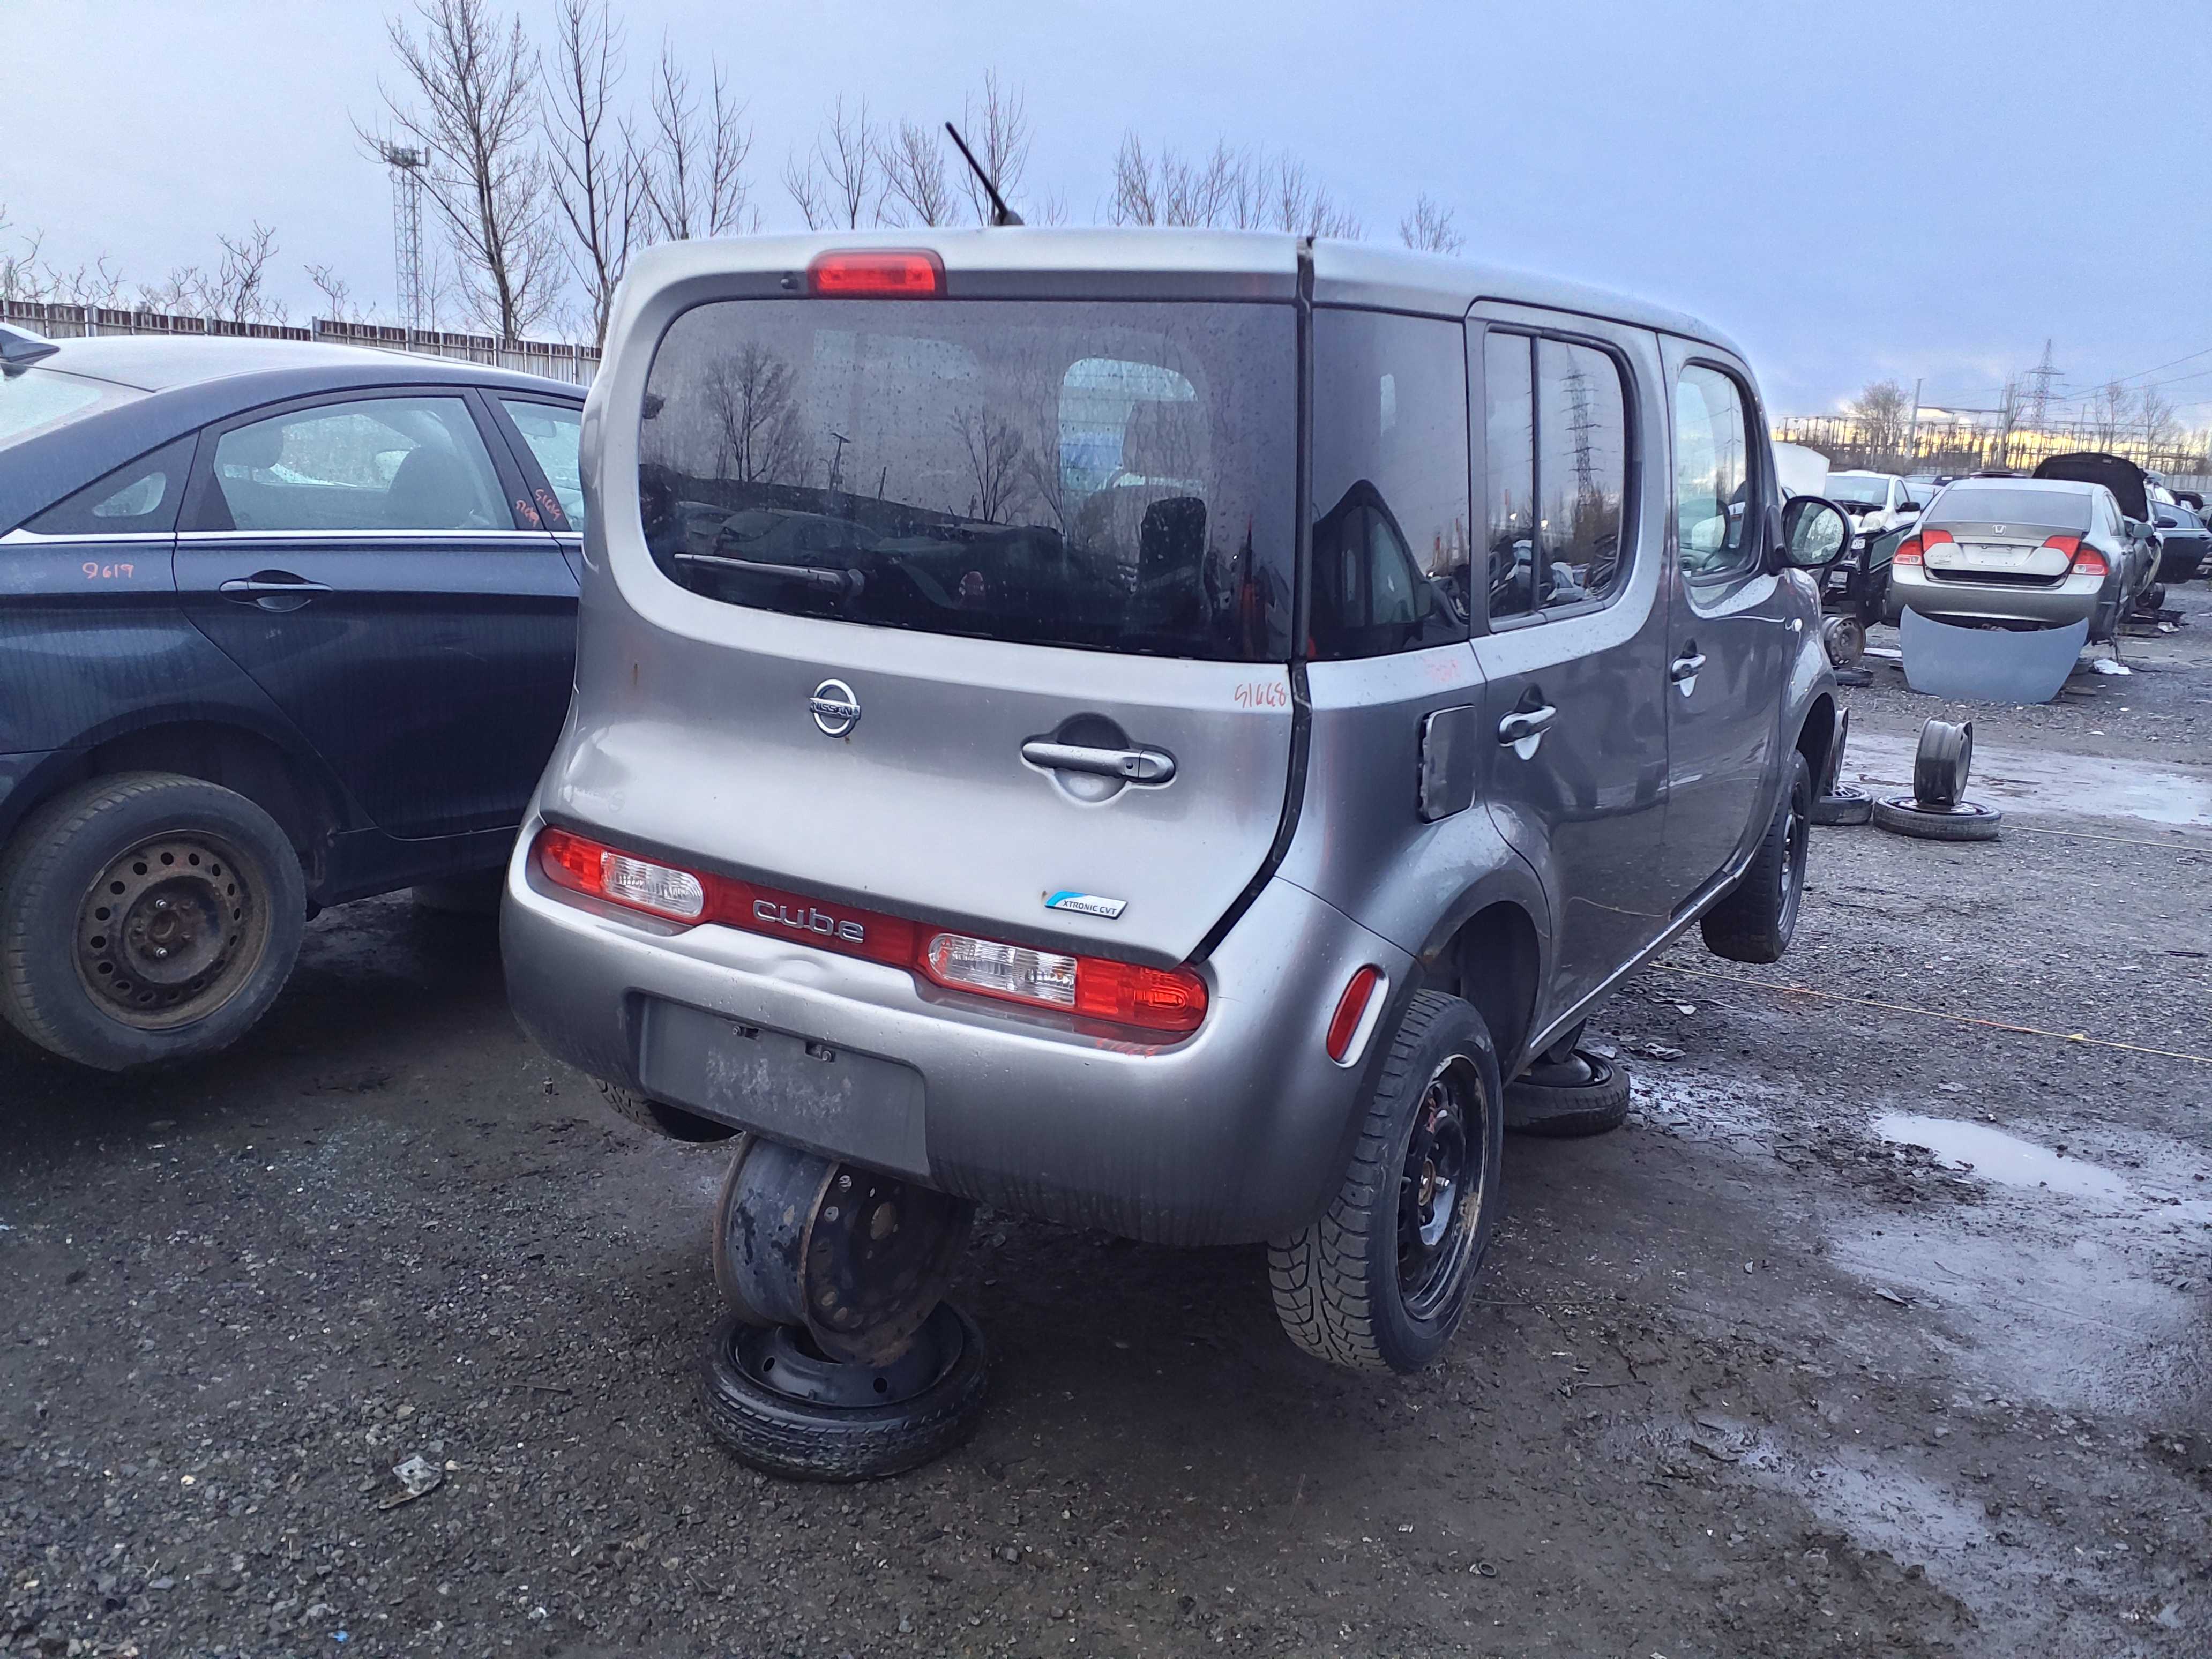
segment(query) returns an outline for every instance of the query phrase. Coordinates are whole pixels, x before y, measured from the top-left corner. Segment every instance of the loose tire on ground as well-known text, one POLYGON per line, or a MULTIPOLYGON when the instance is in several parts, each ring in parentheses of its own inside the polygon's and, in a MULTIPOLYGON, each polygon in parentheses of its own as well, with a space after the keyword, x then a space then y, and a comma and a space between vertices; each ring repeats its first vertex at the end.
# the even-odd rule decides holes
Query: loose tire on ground
POLYGON ((1456 1329, 1502 1206, 1503 1105, 1495 1049, 1480 1013, 1460 999, 1423 991, 1411 998, 1369 1097, 1359 1135, 1338 1193, 1321 1218, 1268 1248, 1271 1288, 1279 1318, 1293 1341, 1319 1358, 1351 1369, 1415 1371, 1434 1360, 1456 1329))
POLYGON ((1568 1064, 1577 1066, 1584 1074, 1578 1081, 1548 1080, 1545 1073, 1563 1069, 1556 1064, 1540 1064, 1505 1089, 1506 1127, 1510 1131, 1550 1138, 1580 1138, 1609 1132, 1625 1122, 1631 1102, 1630 1079, 1625 1068, 1589 1051, 1577 1049, 1568 1064))
POLYGON ((1760 963, 1775 962, 1786 951, 1794 934, 1806 867, 1812 796, 1809 769, 1802 752, 1792 750, 1780 801, 1753 859, 1735 888, 1705 915, 1700 927, 1708 950, 1725 959, 1760 963))
POLYGON ((1872 806, 1872 820, 1877 827, 1914 838, 1953 842, 1979 842, 1996 839, 2004 816, 2001 811, 1966 801, 1949 809, 1919 805, 1910 793, 1878 798, 1872 806))
POLYGON ((1810 822, 1816 826, 1832 827, 1865 824, 1870 821, 1873 810, 1872 798, 1864 791, 1855 787, 1846 786, 1837 788, 1832 793, 1814 797, 1809 810, 1810 822))
POLYGON ((307 919, 304 880, 297 853, 276 820, 247 797, 202 780, 160 772, 131 772, 92 779, 35 810, 0 854, 0 1014, 31 1041, 75 1062, 108 1071, 210 1054, 238 1039, 269 1010, 289 975, 307 919))
POLYGON ((854 1407, 823 1403, 777 1391, 745 1364, 745 1351, 759 1340, 758 1332, 733 1314, 725 1314, 707 1338, 700 1375, 701 1397, 710 1432, 739 1459, 757 1469, 787 1479, 848 1483, 897 1474, 937 1458, 964 1441, 975 1427, 988 1390, 988 1358, 981 1331, 964 1312, 945 1302, 933 1314, 923 1337, 940 1344, 939 1368, 918 1393, 891 1404, 854 1407))

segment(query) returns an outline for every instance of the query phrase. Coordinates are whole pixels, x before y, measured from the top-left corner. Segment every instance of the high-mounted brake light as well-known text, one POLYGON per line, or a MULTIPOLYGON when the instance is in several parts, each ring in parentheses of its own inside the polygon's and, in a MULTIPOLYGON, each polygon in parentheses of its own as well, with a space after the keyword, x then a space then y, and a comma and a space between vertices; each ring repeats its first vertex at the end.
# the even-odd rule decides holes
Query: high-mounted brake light
POLYGON ((932 251, 870 251, 829 252, 817 256, 809 267, 809 289, 816 295, 852 297, 934 297, 945 292, 945 272, 941 258, 932 251))
POLYGON ((934 932, 908 919, 844 907, 726 877, 698 874, 619 851, 562 830, 549 827, 540 831, 533 853, 539 869, 555 885, 680 922, 713 922, 905 969, 945 988, 1174 1036, 1188 1035, 1201 1024, 1208 1005, 1206 982, 1188 967, 1161 969, 1112 959, 1055 952, 962 934, 934 932))

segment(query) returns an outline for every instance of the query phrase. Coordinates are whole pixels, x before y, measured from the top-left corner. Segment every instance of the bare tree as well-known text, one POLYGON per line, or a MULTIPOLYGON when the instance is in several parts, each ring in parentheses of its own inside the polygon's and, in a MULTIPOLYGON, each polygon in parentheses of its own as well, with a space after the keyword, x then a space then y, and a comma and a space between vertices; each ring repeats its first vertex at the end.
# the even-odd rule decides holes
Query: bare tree
MULTIPOLYGON (((47 288, 38 266, 44 236, 38 233, 23 233, 15 251, 0 251, 0 300, 16 301, 37 301, 45 299, 47 288)), ((8 231, 11 226, 4 204, 0 204, 0 234, 8 231)))
POLYGON ((1911 395, 1893 379, 1868 383, 1849 410, 1859 427, 1860 436, 1870 459, 1888 462, 1899 456, 1911 418, 1911 395))
POLYGON ((999 523, 1019 499, 1026 472, 1024 459, 1025 445, 1021 433, 1012 420, 987 405, 963 405, 952 417, 953 427, 962 440, 970 462, 975 492, 969 505, 968 516, 989 523, 999 523))
POLYGON ((1419 193, 1413 210, 1401 220, 1399 228, 1401 241, 1410 249, 1455 255, 1463 249, 1467 238, 1453 226, 1453 213, 1424 192, 1419 193))
POLYGON ((2135 401, 2133 394, 2124 382, 2116 379, 2107 382, 2093 394, 2089 419, 2097 443, 2101 449, 2112 450, 2130 425, 2135 401))
POLYGON ((906 119, 881 143, 878 162, 884 181, 884 220, 891 224, 949 225, 956 221, 957 203, 948 175, 943 145, 936 130, 906 119))
POLYGON ((621 29, 605 0, 559 0, 554 63, 548 73, 544 118, 550 186, 569 234, 562 249, 589 309, 593 341, 603 343, 611 303, 638 235, 641 192, 640 173, 629 149, 610 127, 613 100, 624 69, 621 29))
POLYGON ((879 145, 864 100, 849 116, 842 95, 834 106, 827 127, 803 161, 794 155, 787 161, 784 185, 811 229, 860 228, 867 223, 882 223, 882 185, 878 175, 879 145))
POLYGON ((793 481, 803 454, 792 366, 757 340, 708 365, 707 386, 708 404, 714 419, 718 477, 740 483, 793 481))
POLYGON ((353 301, 350 284, 328 264, 307 264, 303 268, 306 275, 322 297, 322 313, 332 321, 361 324, 368 320, 368 308, 353 301))
MULTIPOLYGON (((986 71, 980 96, 963 97, 962 133, 1003 198, 1011 204, 1026 170, 1033 135, 1021 88, 1003 87, 995 71, 986 71)), ((989 224, 993 213, 992 204, 980 180, 964 165, 960 173, 961 185, 977 224, 989 224)))
POLYGON ((1258 222, 1270 228, 1311 236, 1357 239, 1363 230, 1357 217, 1336 202, 1330 191, 1310 180, 1304 164, 1285 155, 1269 161, 1262 155, 1254 166, 1266 198, 1262 218, 1258 222))
POLYGON ((2147 386, 2136 395, 2136 415, 2146 451, 2155 451, 2172 444, 2179 435, 2179 425, 2174 404, 2154 386, 2147 386))
POLYGON ((274 228, 256 222, 244 237, 217 236, 223 257, 212 274, 191 267, 189 280, 191 309, 210 320, 238 325, 283 321, 287 308, 266 293, 267 270, 276 252, 274 228))
MULTIPOLYGON (((501 22, 484 0, 417 0, 420 36, 398 15, 387 20, 387 36, 404 70, 402 91, 379 85, 394 132, 429 153, 430 164, 422 170, 427 192, 455 251, 465 294, 478 321, 512 342, 551 309, 560 278, 558 238, 547 210, 547 164, 537 148, 539 58, 517 18, 501 22)), ((363 141, 375 146, 380 137, 362 129, 363 141)))
POLYGON ((655 240, 683 240, 731 234, 747 228, 750 190, 743 171, 754 140, 742 105, 734 99, 720 62, 710 60, 706 99, 703 106, 671 43, 664 41, 650 95, 651 130, 642 143, 632 136, 631 153, 647 212, 646 233, 655 240))
POLYGON ((2023 377, 2015 374, 2008 374, 2001 390, 1997 411, 1998 427, 1996 461, 2000 468, 2010 465, 2009 446, 2012 436, 2025 411, 2029 396, 2028 389, 2023 377))
POLYGON ((1200 161, 1167 148, 1149 155, 1136 133, 1126 133, 1115 162, 1115 192, 1108 211, 1112 223, 1125 224, 1278 228, 1307 235, 1357 237, 1360 224, 1328 191, 1312 181, 1304 163, 1288 156, 1231 149, 1222 141, 1200 161))

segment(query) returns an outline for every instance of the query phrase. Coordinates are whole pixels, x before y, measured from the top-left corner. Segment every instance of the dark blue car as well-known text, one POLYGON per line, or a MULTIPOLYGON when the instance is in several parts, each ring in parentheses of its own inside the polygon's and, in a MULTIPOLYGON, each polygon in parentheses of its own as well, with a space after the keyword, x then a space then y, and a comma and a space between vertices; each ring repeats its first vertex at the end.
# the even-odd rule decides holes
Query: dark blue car
POLYGON ((0 329, 0 1014, 34 1042, 70 1059, 109 1070, 210 1051, 236 1038, 267 1010, 289 975, 306 921, 318 908, 409 885, 451 895, 501 865, 569 703, 583 504, 578 477, 579 387, 442 360, 340 348, 234 340, 101 338, 56 342, 0 329))

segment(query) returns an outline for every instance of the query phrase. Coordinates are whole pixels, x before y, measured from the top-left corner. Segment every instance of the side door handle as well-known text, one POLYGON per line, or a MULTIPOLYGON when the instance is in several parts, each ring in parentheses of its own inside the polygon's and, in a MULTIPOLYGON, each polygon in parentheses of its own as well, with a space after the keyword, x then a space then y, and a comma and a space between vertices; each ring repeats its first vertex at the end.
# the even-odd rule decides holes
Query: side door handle
POLYGON ((327 585, 310 581, 283 571, 260 571, 248 578, 228 580, 219 584, 218 592, 235 603, 255 605, 265 611, 282 611, 297 609, 316 595, 332 592, 327 585))
POLYGON ((1030 739, 1022 744, 1022 759, 1042 769, 1090 774, 1139 784, 1160 785, 1169 782, 1176 775, 1176 762, 1170 755, 1158 750, 1138 747, 1117 749, 1058 743, 1046 739, 1030 739))
POLYGON ((1501 745, 1511 748, 1518 757, 1525 760, 1534 757, 1545 733, 1551 728, 1558 715, 1556 706, 1542 705, 1533 708, 1516 711, 1506 715, 1500 720, 1498 730, 1501 745))
POLYGON ((1698 676, 1706 662, 1706 656, 1698 652, 1693 642, 1686 647, 1685 654, 1675 659, 1669 666, 1669 681, 1676 686, 1686 698, 1692 694, 1698 676))

